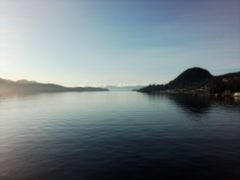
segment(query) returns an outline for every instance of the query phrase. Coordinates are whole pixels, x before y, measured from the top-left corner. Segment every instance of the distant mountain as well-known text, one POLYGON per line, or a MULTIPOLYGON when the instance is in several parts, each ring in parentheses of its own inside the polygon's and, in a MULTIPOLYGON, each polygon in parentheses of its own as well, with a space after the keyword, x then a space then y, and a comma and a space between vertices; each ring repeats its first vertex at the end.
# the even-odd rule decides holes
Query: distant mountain
POLYGON ((232 93, 240 91, 240 72, 227 74, 219 76, 214 76, 208 71, 204 69, 198 67, 194 67, 186 70, 182 73, 176 78, 168 83, 164 85, 150 85, 146 87, 140 89, 137 91, 150 93, 159 92, 169 92, 174 93, 179 92, 183 93, 202 94, 220 94, 226 91, 228 91, 232 93))
POLYGON ((142 88, 145 86, 137 85, 131 85, 127 86, 107 86, 105 87, 111 91, 130 91, 142 88))
POLYGON ((28 93, 48 92, 74 92, 93 91, 107 91, 109 90, 104 88, 86 87, 65 87, 60 85, 54 84, 46 84, 40 83, 33 81, 22 80, 16 81, 12 81, 0 78, 0 95, 9 94, 28 93))

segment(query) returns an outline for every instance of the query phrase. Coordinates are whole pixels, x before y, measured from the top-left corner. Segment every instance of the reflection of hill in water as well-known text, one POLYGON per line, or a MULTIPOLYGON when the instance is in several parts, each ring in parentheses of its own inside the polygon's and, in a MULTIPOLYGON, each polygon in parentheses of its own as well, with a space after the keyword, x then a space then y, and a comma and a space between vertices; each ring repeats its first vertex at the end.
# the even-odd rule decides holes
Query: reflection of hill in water
POLYGON ((240 111, 240 99, 238 98, 217 98, 205 96, 198 96, 183 94, 147 94, 148 98, 151 100, 164 100, 168 99, 187 113, 194 115, 202 115, 206 114, 210 112, 212 107, 216 105, 217 106, 226 110, 239 109, 240 111))
POLYGON ((180 107, 185 111, 189 113, 200 114, 208 113, 210 110, 211 106, 211 102, 209 97, 196 96, 188 95, 170 95, 168 96, 173 102, 180 107))
POLYGON ((185 112, 193 114, 204 114, 209 112, 211 107, 211 103, 210 98, 206 97, 194 96, 190 95, 170 94, 148 94, 147 96, 152 100, 156 100, 167 99, 169 100, 185 111, 185 112))

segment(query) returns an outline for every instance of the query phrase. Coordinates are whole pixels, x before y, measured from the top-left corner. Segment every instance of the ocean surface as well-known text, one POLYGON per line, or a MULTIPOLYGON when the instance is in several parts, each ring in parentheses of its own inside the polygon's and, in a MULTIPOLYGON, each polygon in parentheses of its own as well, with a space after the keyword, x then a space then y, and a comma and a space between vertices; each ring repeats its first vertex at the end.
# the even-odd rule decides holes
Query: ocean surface
POLYGON ((150 95, 134 92, 92 92, 90 93, 54 93, 4 97, 0 97, 0 180, 14 179, 68 179, 91 180, 129 179, 133 180, 144 179, 150 180, 187 179, 200 180, 211 179, 240 180, 240 99, 213 100, 205 97, 154 95, 150 95))

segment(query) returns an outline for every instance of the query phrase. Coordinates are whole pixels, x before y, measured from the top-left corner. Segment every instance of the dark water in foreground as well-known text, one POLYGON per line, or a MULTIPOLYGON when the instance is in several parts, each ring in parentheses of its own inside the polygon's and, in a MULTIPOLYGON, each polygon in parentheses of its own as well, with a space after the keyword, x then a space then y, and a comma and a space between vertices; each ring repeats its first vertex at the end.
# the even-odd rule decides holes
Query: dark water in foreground
POLYGON ((0 97, 0 179, 78 179, 82 180, 133 179, 194 179, 235 179, 240 180, 240 103, 221 101, 211 101, 205 98, 178 96, 148 95, 132 92, 100 92, 98 93, 64 93, 32 95, 19 97, 0 97))

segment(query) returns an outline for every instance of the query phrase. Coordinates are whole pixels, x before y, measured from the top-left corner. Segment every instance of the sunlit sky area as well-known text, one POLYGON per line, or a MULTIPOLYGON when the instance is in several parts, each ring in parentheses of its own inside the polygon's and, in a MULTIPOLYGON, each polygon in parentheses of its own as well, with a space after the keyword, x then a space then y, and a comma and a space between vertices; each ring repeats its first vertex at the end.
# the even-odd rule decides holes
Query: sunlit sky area
POLYGON ((106 0, 0 0, 0 77, 13 80, 22 79, 35 80, 41 82, 52 82, 65 85, 103 85, 164 83, 170 80, 187 68, 195 66, 206 68, 216 75, 240 70, 240 0, 234 0, 106 0))

